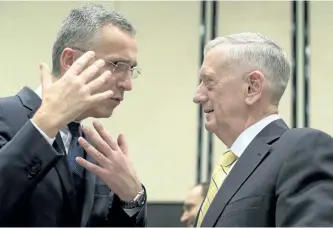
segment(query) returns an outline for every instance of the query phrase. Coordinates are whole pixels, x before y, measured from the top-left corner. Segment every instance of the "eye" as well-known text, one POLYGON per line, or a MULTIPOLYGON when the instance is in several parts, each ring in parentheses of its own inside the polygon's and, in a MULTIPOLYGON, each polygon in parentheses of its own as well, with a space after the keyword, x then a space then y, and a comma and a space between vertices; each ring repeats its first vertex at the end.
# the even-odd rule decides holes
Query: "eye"
POLYGON ((105 67, 107 67, 112 69, 116 66, 117 62, 105 61, 105 67))
POLYGON ((109 62, 111 65, 116 66, 117 66, 119 62, 109 62))
POLYGON ((129 64, 122 62, 116 62, 113 64, 116 64, 116 66, 119 70, 123 71, 130 70, 131 69, 129 64))
POLYGON ((214 80, 210 79, 208 79, 204 82, 207 88, 211 88, 212 87, 216 84, 214 80))

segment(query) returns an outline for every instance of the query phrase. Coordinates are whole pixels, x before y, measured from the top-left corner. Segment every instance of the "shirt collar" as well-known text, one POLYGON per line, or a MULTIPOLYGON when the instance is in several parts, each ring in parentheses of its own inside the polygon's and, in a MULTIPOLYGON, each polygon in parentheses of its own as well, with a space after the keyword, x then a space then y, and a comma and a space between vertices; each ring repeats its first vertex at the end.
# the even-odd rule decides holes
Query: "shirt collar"
POLYGON ((39 86, 38 87, 34 92, 42 99, 42 88, 43 87, 39 86))
POLYGON ((273 114, 273 115, 268 116, 246 129, 240 134, 230 148, 233 153, 235 153, 239 158, 248 146, 259 133, 268 125, 272 122, 280 118, 277 114, 273 114))

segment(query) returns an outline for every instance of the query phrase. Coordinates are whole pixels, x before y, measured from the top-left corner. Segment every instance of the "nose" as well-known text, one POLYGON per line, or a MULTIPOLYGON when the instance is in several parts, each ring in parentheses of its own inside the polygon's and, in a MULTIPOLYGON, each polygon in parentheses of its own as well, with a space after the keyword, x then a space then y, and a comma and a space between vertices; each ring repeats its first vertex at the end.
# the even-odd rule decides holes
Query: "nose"
POLYGON ((201 82, 197 89, 194 95, 193 102, 197 104, 202 104, 208 101, 208 97, 206 92, 204 88, 203 87, 203 86, 201 82))
POLYGON ((184 212, 181 217, 180 222, 182 223, 186 223, 188 219, 188 216, 186 214, 188 213, 184 212))
POLYGON ((126 91, 131 91, 132 89, 132 77, 129 75, 125 75, 127 76, 123 75, 126 77, 122 78, 124 79, 119 81, 119 86, 123 88, 126 91))

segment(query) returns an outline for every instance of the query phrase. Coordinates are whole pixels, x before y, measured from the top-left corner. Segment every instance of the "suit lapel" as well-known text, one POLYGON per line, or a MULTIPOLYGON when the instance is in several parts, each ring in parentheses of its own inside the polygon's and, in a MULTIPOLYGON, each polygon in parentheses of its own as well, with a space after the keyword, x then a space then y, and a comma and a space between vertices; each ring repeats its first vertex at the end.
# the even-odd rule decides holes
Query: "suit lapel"
POLYGON ((231 199, 235 195, 238 190, 263 160, 268 155, 271 148, 271 143, 277 140, 281 135, 284 131, 288 129, 287 125, 281 120, 277 120, 267 126, 264 130, 259 133, 246 149, 242 155, 238 160, 235 165, 232 169, 219 190, 208 210, 202 222, 201 227, 210 227, 215 226, 220 216, 231 199))
POLYGON ((28 112, 28 117, 31 118, 36 111, 40 106, 41 104, 41 100, 39 96, 33 91, 29 88, 28 87, 24 87, 23 89, 19 91, 19 92, 16 96, 20 99, 23 106, 30 110, 29 114, 28 112))
MULTIPOLYGON (((83 207, 81 219, 81 227, 85 227, 86 226, 89 219, 91 213, 94 200, 94 192, 96 179, 96 175, 93 173, 89 171, 85 170, 85 193, 83 207)), ((96 164, 96 163, 92 157, 87 153, 86 154, 86 160, 94 164, 96 164)))
MULTIPOLYGON (((64 156, 56 163, 55 168, 68 195, 68 198, 73 211, 76 211, 75 206, 75 200, 73 188, 73 182, 69 171, 65 149, 60 133, 58 133, 54 142, 53 146, 61 156, 62 155, 64 156)), ((23 106, 30 110, 28 113, 28 117, 30 120, 41 105, 41 100, 39 96, 33 91, 29 87, 24 87, 17 95, 21 102, 23 106)))
POLYGON ((55 168, 58 174, 59 175, 64 188, 68 196, 69 202, 73 210, 73 211, 77 211, 76 208, 76 200, 75 193, 73 187, 73 180, 71 174, 69 170, 67 159, 67 156, 65 152, 65 149, 60 133, 58 133, 55 142, 54 141, 53 146, 59 153, 63 155, 63 157, 56 163, 55 168))
MULTIPOLYGON (((81 220, 81 227, 85 227, 86 226, 91 213, 94 200, 94 192, 96 177, 92 172, 86 171, 85 184, 85 195, 82 213, 81 220)), ((93 159, 88 154, 87 159, 88 161, 93 162, 93 159)))
POLYGON ((246 151, 242 156, 237 162, 225 180, 223 184, 215 197, 206 214, 202 223, 202 227, 210 226, 214 226, 218 218, 223 211, 226 205, 246 180, 260 163, 266 155, 270 148, 267 144, 263 144, 258 140, 254 140, 250 145, 246 151))

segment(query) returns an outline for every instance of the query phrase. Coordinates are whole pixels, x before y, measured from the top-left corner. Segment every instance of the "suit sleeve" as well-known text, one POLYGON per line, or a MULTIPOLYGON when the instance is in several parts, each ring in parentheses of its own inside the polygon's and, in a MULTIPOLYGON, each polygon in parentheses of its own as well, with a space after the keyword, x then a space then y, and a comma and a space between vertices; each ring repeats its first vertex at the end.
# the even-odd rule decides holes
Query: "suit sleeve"
POLYGON ((129 227, 142 227, 146 226, 146 221, 147 217, 146 215, 147 211, 147 207, 146 203, 141 207, 139 211, 132 215, 127 214, 125 211, 121 206, 120 204, 120 200, 118 196, 115 196, 109 208, 109 211, 106 225, 108 226, 129 227))
POLYGON ((294 152, 284 163, 278 177, 276 194, 277 194, 275 215, 276 221, 276 226, 281 227, 289 227, 293 226, 297 227, 318 226, 333 226, 333 139, 328 135, 322 132, 313 130, 305 130, 307 133, 296 142, 293 150, 294 152))
POLYGON ((12 211, 24 196, 29 193, 54 165, 61 156, 57 153, 30 121, 28 121, 16 132, 14 124, 13 117, 9 120, 8 116, 3 116, 0 108, 0 201, 0 223, 6 220, 6 217, 10 215, 12 211))

